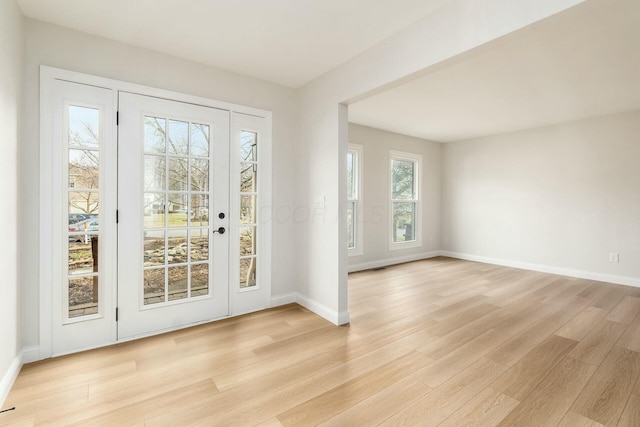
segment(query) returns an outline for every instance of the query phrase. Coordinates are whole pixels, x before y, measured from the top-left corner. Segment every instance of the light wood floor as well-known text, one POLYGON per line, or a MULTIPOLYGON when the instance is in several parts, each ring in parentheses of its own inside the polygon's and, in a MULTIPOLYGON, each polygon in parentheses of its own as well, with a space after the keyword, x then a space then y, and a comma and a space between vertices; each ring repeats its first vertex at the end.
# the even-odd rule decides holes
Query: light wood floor
POLYGON ((405 425, 622 426, 640 426, 640 289, 444 258, 439 258, 354 274, 349 277, 351 326, 336 327, 295 304, 125 344, 27 365, 23 369, 4 407, 16 406, 16 410, 0 414, 0 425, 113 425, 180 426, 184 425, 339 426, 405 425))

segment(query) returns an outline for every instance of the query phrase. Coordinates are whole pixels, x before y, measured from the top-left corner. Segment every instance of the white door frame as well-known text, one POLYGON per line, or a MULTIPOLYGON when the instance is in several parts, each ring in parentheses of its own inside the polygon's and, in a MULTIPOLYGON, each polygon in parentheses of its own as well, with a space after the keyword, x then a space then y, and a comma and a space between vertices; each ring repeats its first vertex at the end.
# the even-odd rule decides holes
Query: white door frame
MULTIPOLYGON (((237 113, 264 118, 264 125, 261 149, 266 154, 261 167, 262 180, 267 180, 261 199, 259 210, 271 214, 270 210, 272 206, 270 186, 272 173, 271 162, 271 153, 272 113, 269 111, 151 87, 71 71, 47 66, 40 66, 40 171, 39 181, 40 187, 39 262, 40 266, 39 279, 39 360, 53 356, 52 325, 53 314, 51 280, 55 268, 52 255, 57 248, 58 243, 55 239, 54 228, 49 213, 56 202, 52 194, 54 139, 52 121, 53 101, 52 93, 55 80, 68 81, 112 90, 114 99, 113 106, 117 108, 117 98, 120 91, 129 92, 215 108, 227 110, 232 114, 237 113)), ((271 267, 270 250, 266 250, 262 264, 260 288, 264 304, 254 309, 248 309, 244 312, 270 307, 271 287, 271 267)), ((263 224, 258 236, 259 241, 268 242, 264 246, 270 249, 271 235, 271 222, 263 224)), ((239 214, 239 207, 231 206, 229 213, 232 219, 239 214)), ((81 350, 113 344, 119 341, 110 341, 81 350)), ((233 309, 234 304, 230 304, 231 316, 241 314, 233 309)), ((113 308, 117 303, 117 293, 113 292, 113 308)), ((113 122, 113 135, 117 134, 117 125, 113 122)), ((230 287, 230 293, 235 288, 230 287)))

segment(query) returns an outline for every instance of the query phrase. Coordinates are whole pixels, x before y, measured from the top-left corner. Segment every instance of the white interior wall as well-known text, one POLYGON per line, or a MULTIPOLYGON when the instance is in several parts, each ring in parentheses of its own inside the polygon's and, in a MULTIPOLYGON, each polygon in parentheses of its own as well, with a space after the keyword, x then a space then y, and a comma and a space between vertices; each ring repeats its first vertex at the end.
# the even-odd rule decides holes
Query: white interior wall
POLYGON ((300 220, 297 235, 302 244, 300 252, 298 287, 301 302, 335 323, 348 322, 347 255, 342 236, 346 235, 346 170, 344 166, 348 141, 347 129, 347 115, 339 105, 400 83, 409 76, 426 73, 436 65, 497 38, 582 2, 584 0, 523 0, 516 2, 509 0, 452 0, 437 11, 348 61, 300 89, 299 120, 299 203, 311 210, 317 198, 324 198, 323 220, 300 220))
POLYGON ((20 366, 21 341, 19 332, 18 257, 17 259, 18 245, 17 233, 19 221, 18 210, 18 187, 17 174, 20 112, 22 100, 22 81, 24 40, 22 15, 14 1, 1 1, 0 6, 0 80, 0 198, 2 205, 0 212, 0 268, 2 275, 0 282, 0 409, 20 366))
MULTIPOLYGON (((39 214, 39 176, 33 172, 39 170, 39 65, 46 65, 193 95, 269 110, 273 112, 273 210, 286 213, 295 201, 295 154, 297 97, 294 90, 216 69, 181 59, 41 22, 27 19, 26 28, 24 117, 20 167, 20 211, 24 221, 19 231, 22 238, 20 273, 23 289, 23 334, 25 346, 37 346, 39 326, 38 300, 39 272, 37 261, 39 250, 38 234, 39 214)), ((293 219, 286 215, 276 215, 273 224, 273 258, 272 296, 293 292, 296 275, 295 248, 295 229, 293 219), (277 236, 288 236, 285 240, 277 236)))
POLYGON ((387 265, 436 255, 440 248, 441 176, 441 144, 416 138, 349 123, 349 142, 363 145, 363 160, 361 164, 363 188, 362 200, 363 208, 362 223, 358 224, 363 232, 363 255, 349 257, 349 270, 353 271, 387 265), (389 250, 390 182, 389 160, 390 150, 402 151, 422 155, 422 168, 419 175, 422 201, 422 247, 405 249, 389 250))
POLYGON ((442 235, 443 249, 454 256, 640 286, 640 166, 640 111, 628 113, 443 145, 443 188, 442 235), (609 263, 609 256, 611 252, 620 254, 620 263, 609 263))

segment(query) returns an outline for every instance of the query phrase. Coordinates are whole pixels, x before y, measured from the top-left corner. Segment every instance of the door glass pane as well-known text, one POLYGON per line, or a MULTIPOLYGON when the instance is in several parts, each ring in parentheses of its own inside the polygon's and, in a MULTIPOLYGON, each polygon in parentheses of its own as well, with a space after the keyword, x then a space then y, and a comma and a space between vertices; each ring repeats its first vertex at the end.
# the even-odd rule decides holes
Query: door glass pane
POLYGON ((99 294, 98 279, 98 275, 93 276, 87 276, 68 279, 68 300, 69 304, 68 313, 68 318, 73 318, 98 313, 98 298, 99 294))
POLYGON ((355 189, 356 187, 354 166, 355 164, 355 156, 353 152, 347 152, 347 167, 348 189, 348 199, 351 200, 356 198, 356 193, 355 189))
POLYGON ((191 235, 190 242, 190 261, 194 262, 197 261, 205 261, 209 259, 209 228, 195 229, 192 228, 190 234, 191 235))
POLYGON ((165 153, 166 120, 162 118, 153 117, 145 116, 144 137, 144 149, 145 153, 165 153))
POLYGON ((191 191, 200 191, 204 192, 208 191, 209 187, 209 161, 205 159, 191 159, 191 191))
POLYGON ((256 257, 251 257, 249 258, 244 258, 240 259, 240 288, 246 288, 256 286, 256 257))
POLYGON ((185 158, 169 158, 168 161, 168 189, 171 191, 188 191, 188 160, 185 158))
POLYGON ((98 272, 98 252, 97 248, 98 239, 98 235, 90 235, 86 239, 84 235, 69 235, 68 257, 69 275, 77 275, 88 274, 98 272))
POLYGON ((208 125, 198 124, 193 123, 191 126, 191 155, 199 157, 208 157, 209 153, 210 129, 208 125))
POLYGON ((100 141, 100 112, 98 109, 71 105, 68 110, 68 123, 69 133, 68 142, 69 146, 93 149, 98 149, 100 141))
POLYGON ((165 261, 165 234, 164 230, 146 230, 144 240, 144 267, 164 265, 165 261))
POLYGON ((256 213, 256 195, 241 195, 240 218, 240 224, 254 224, 257 222, 256 213))
POLYGON ((240 192, 257 192, 257 164, 241 163, 241 184, 240 192))
POLYGON ((187 263, 188 250, 187 229, 180 230, 170 230, 168 233, 167 258, 167 264, 187 263))
POLYGON ((170 267, 168 270, 168 275, 169 295, 168 300, 171 301, 187 298, 188 280, 188 266, 182 266, 180 267, 170 267))
POLYGON ((144 305, 156 304, 164 302, 165 298, 165 267, 160 268, 150 269, 144 269, 144 305))
POLYGON ((400 242, 411 241, 415 240, 415 203, 411 202, 393 202, 393 242, 400 242))
POLYGON ((253 132, 243 131, 242 130, 240 138, 240 157, 241 161, 257 161, 257 133, 253 132))
POLYGON ((169 129, 168 134, 168 140, 167 142, 168 146, 167 150, 170 155, 187 155, 189 146, 189 123, 180 121, 170 120, 169 119, 168 124, 169 129))
POLYGON ((191 196, 191 226, 208 226, 209 222, 209 196, 204 194, 195 194, 191 196))
POLYGON ((79 214, 82 216, 77 216, 77 221, 90 219, 96 217, 99 213, 99 193, 94 191, 80 192, 70 191, 68 195, 69 202, 68 211, 71 219, 71 215, 79 214))
POLYGON ((79 149, 69 149, 68 173, 69 181, 69 188, 80 189, 99 189, 99 167, 100 163, 99 158, 99 151, 95 150, 79 149))
POLYGON ((240 227, 240 256, 251 255, 256 255, 256 244, 255 227, 240 227))
POLYGON ((191 296, 193 297, 203 295, 207 295, 209 292, 209 264, 197 264, 191 266, 191 296))
POLYGON ((188 223, 188 193, 179 193, 177 194, 169 194, 168 199, 169 200, 168 207, 168 227, 187 227, 188 223))
POLYGON ((165 164, 166 160, 164 156, 148 155, 144 155, 144 191, 163 191, 166 187, 166 166, 165 164))
POLYGON ((414 187, 414 172, 415 162, 408 160, 399 160, 393 159, 392 178, 392 199, 402 199, 409 200, 414 199, 415 190, 414 187))
POLYGON ((144 193, 144 224, 145 228, 156 228, 165 226, 165 213, 166 215, 165 196, 163 193, 144 193))

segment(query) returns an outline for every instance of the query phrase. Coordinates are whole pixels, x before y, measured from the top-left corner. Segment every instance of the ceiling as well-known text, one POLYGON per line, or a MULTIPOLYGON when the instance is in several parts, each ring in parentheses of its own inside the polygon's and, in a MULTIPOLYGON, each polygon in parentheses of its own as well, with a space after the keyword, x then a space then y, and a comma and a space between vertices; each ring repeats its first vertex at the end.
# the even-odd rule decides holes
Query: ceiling
POLYGON ((640 109, 640 0, 590 0, 581 5, 526 28, 455 59, 417 79, 349 106, 349 118, 351 122, 435 141, 448 142, 538 127, 585 118, 640 109))
POLYGON ((451 0, 298 0, 42 0, 17 0, 23 12, 28 17, 195 61, 215 67, 294 88, 301 86, 420 19, 451 0))

